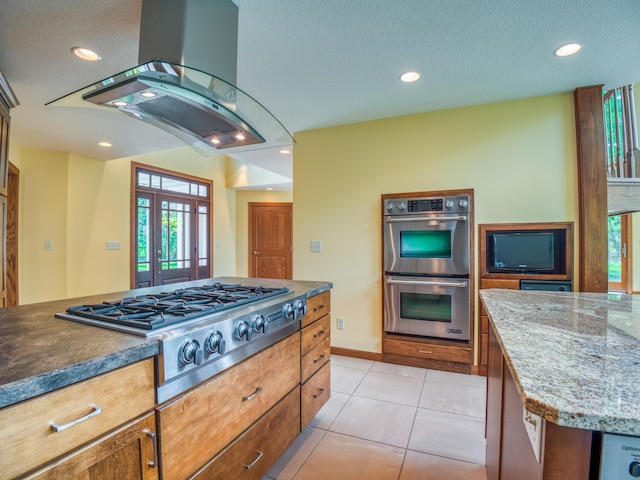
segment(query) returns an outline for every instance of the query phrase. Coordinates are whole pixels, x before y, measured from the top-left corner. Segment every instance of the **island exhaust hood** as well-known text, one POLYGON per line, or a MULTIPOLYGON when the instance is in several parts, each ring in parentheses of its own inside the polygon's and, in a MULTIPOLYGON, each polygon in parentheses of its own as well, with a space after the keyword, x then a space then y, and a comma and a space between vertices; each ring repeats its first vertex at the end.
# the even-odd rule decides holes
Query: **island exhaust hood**
POLYGON ((231 153, 254 149, 287 146, 295 143, 291 135, 273 115, 249 95, 234 86, 236 82, 238 20, 238 7, 229 0, 142 0, 141 21, 138 66, 112 76, 48 104, 69 105, 69 96, 103 107, 117 110, 169 132, 205 155, 213 153, 231 153))

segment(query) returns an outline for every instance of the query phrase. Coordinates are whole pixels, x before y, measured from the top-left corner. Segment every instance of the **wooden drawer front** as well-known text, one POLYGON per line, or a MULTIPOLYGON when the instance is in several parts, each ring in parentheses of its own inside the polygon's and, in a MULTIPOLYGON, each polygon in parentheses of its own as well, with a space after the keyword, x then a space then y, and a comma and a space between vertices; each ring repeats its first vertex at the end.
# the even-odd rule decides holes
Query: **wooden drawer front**
POLYGON ((303 328, 324 316, 330 312, 330 291, 326 291, 307 300, 307 315, 302 320, 301 324, 303 328))
POLYGON ((519 279, 489 279, 485 278, 481 280, 480 289, 516 289, 516 290, 520 288, 520 283, 519 279))
POLYGON ((0 431, 3 439, 0 443, 0 477, 9 478, 36 467, 58 456, 62 455, 120 425, 152 409, 155 401, 153 359, 148 359, 18 404, 0 410, 0 431), (99 406, 101 412, 57 432, 53 430, 52 424, 67 425, 96 411, 99 406))
POLYGON ((301 381, 304 382, 329 360, 331 347, 330 338, 326 338, 324 341, 317 345, 305 355, 302 357, 301 364, 301 381))
POLYGON ((28 477, 43 480, 76 479, 131 479, 156 480, 160 477, 157 457, 154 453, 154 447, 156 426, 155 417, 152 413, 143 418, 119 428, 106 436, 80 449, 70 456, 61 459, 28 477))
POLYGON ((311 351, 315 347, 326 339, 330 337, 330 315, 328 315, 313 324, 306 327, 302 330, 301 337, 302 347, 301 354, 304 355, 311 351))
POLYGON ((160 436, 164 479, 171 480, 186 478, 212 458, 296 386, 300 379, 300 335, 295 334, 235 366, 177 400, 159 408, 160 436))
POLYGON ((462 363, 471 363, 471 348, 463 348, 441 345, 399 341, 395 340, 385 340, 384 346, 385 353, 425 358, 462 363))
POLYGON ((300 432, 300 388, 297 387, 267 413, 193 478, 200 480, 261 479, 295 439, 300 432))
POLYGON ((306 383, 302 385, 301 396, 301 431, 305 428, 330 397, 330 362, 327 362, 322 368, 309 379, 306 383))

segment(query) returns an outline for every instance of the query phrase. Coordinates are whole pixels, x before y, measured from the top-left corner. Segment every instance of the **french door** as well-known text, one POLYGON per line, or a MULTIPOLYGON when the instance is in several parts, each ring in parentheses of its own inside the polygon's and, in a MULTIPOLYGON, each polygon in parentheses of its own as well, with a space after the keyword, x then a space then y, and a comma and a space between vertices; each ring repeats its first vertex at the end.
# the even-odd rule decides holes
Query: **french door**
POLYGON ((191 178, 183 178, 175 173, 148 171, 146 167, 139 167, 136 173, 135 212, 135 252, 133 252, 135 276, 133 288, 141 288, 158 285, 162 285, 211 277, 210 238, 210 185, 205 185, 191 178))

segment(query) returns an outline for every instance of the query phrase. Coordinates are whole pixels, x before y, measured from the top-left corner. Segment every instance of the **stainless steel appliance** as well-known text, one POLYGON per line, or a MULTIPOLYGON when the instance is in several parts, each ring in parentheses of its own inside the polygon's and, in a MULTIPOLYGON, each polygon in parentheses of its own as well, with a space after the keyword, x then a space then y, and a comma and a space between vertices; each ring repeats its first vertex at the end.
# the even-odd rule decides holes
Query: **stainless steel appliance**
POLYGON ((602 443, 599 478, 601 480, 617 480, 637 478, 640 477, 640 437, 605 433, 602 436, 602 443))
POLYGON ((468 278, 396 276, 389 275, 385 276, 385 330, 389 332, 441 338, 451 338, 465 340, 470 339, 470 287, 468 278))
POLYGON ((161 345, 158 361, 157 402, 161 403, 209 378, 282 339, 300 329, 300 319, 306 314, 306 297, 284 288, 216 283, 199 281, 190 283, 188 287, 168 292, 152 288, 150 293, 95 305, 78 305, 68 308, 66 313, 56 313, 56 317, 80 322, 142 336, 157 338, 161 345))
POLYGON ((383 196, 383 266, 385 275, 384 282, 384 322, 385 332, 430 337, 463 340, 470 340, 470 307, 471 291, 470 282, 472 207, 472 196, 465 193, 447 195, 434 193, 422 196, 395 195, 383 196))

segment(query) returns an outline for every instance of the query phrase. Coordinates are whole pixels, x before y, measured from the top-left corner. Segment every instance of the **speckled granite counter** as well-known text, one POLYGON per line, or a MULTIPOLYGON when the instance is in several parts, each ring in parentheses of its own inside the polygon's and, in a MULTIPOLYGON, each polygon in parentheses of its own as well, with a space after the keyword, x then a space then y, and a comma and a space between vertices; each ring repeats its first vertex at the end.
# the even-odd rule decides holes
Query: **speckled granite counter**
POLYGON ((156 340, 55 318, 54 313, 65 311, 70 305, 114 300, 127 296, 177 288, 186 285, 196 285, 216 281, 226 283, 241 283, 249 285, 284 286, 296 292, 306 292, 307 298, 332 288, 332 283, 326 282, 271 280, 232 277, 221 277, 195 282, 126 292, 122 292, 0 309, 0 408, 95 376, 155 355, 160 351, 156 340))
POLYGON ((559 425, 596 431, 640 435, 640 295, 612 295, 592 293, 569 293, 511 290, 481 290, 480 295, 523 403, 527 410, 559 425))

